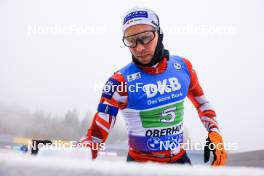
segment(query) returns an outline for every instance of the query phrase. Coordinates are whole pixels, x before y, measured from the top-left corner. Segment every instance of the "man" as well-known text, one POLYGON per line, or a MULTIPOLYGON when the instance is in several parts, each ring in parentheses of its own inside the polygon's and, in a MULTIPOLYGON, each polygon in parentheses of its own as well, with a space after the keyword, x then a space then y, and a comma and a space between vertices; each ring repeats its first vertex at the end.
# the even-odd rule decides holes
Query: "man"
MULTIPOLYGON (((107 81, 98 106, 98 111, 95 115, 86 137, 80 142, 91 147, 92 144, 101 144, 106 140, 110 131, 114 125, 118 111, 122 110, 128 129, 129 149, 127 161, 136 161, 140 162, 149 161, 171 163, 183 163, 191 164, 190 160, 182 146, 183 140, 183 132, 182 128, 183 120, 184 101, 187 96, 197 109, 200 118, 208 132, 207 146, 205 148, 205 163, 209 160, 210 153, 212 152, 214 157, 212 165, 217 166, 224 165, 226 158, 226 153, 223 146, 223 142, 216 119, 216 113, 206 98, 198 81, 197 76, 189 60, 176 56, 170 55, 163 45, 163 36, 158 17, 152 10, 143 8, 134 8, 127 12, 123 20, 123 44, 128 47, 132 55, 132 62, 117 72, 107 81), (212 148, 209 144, 217 146, 212 148)), ((93 160, 97 157, 97 149, 92 148, 93 160)))

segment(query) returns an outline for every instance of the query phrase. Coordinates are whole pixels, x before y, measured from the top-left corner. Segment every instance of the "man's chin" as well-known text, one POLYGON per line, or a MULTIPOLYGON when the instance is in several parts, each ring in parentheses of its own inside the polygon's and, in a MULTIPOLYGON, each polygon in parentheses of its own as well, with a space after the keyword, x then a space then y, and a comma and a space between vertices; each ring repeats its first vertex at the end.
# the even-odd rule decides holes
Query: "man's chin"
POLYGON ((136 59, 142 64, 149 64, 151 61, 151 57, 150 59, 148 55, 145 59, 145 57, 140 57, 136 59))

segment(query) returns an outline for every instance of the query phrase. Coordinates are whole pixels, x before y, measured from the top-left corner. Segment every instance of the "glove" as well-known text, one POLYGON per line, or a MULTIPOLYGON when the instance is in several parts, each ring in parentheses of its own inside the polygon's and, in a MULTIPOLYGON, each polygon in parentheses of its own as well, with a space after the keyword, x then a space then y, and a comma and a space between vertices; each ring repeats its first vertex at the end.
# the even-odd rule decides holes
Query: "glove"
POLYGON ((209 161, 210 157, 210 153, 212 152, 214 157, 214 159, 212 163, 210 164, 213 166, 222 166, 224 165, 227 158, 227 156, 226 151, 225 151, 223 142, 222 137, 219 133, 212 131, 213 132, 209 132, 208 137, 206 140, 206 144, 204 147, 204 161, 205 163, 209 161))
POLYGON ((77 147, 90 148, 91 150, 92 158, 93 160, 97 158, 98 152, 99 147, 98 149, 99 144, 95 143, 91 143, 93 142, 87 138, 89 137, 86 137, 82 139, 77 143, 77 147), (95 147, 91 146, 93 145, 97 146, 95 147))

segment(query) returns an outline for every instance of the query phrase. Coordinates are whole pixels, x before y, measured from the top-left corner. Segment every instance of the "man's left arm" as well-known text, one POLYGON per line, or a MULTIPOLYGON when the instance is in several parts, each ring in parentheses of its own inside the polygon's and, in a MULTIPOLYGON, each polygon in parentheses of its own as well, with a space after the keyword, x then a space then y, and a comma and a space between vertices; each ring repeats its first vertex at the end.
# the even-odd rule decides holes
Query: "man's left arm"
POLYGON ((186 59, 184 59, 184 61, 187 66, 190 76, 190 84, 188 92, 188 97, 191 101, 192 103, 195 107, 199 115, 201 121, 205 127, 208 132, 208 137, 206 141, 206 144, 204 154, 204 162, 208 162, 208 161, 210 157, 210 152, 213 152, 214 156, 214 161, 213 159, 212 165, 217 166, 224 165, 225 163, 226 157, 227 159, 225 148, 224 150, 223 140, 221 135, 216 117, 216 113, 214 109, 211 105, 210 103, 205 96, 202 88, 199 83, 197 75, 190 61, 186 59), (212 150, 208 147, 211 143, 214 144, 214 149, 212 150))

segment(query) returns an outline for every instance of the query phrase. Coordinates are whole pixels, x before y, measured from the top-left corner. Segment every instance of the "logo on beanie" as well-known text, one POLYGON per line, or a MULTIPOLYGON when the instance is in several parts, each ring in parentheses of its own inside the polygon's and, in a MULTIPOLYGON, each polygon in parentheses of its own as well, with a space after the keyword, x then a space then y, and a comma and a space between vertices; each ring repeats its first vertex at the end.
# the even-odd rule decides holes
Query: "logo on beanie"
POLYGON ((131 23, 131 19, 133 21, 132 19, 137 18, 148 18, 148 12, 146 11, 136 11, 129 13, 124 19, 123 24, 126 24, 129 20, 131 23))

